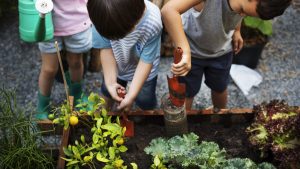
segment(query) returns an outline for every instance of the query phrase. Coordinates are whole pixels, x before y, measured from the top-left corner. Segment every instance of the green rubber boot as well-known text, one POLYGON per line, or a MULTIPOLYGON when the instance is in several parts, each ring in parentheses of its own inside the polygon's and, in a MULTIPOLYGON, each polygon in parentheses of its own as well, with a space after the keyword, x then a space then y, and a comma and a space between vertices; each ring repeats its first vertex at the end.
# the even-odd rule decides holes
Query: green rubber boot
POLYGON ((40 90, 38 93, 38 99, 37 110, 37 114, 35 116, 36 119, 40 120, 44 120, 48 118, 48 115, 50 111, 49 112, 50 106, 50 96, 45 96, 40 93, 40 90))
POLYGON ((74 106, 77 106, 75 105, 85 103, 87 104, 86 111, 92 110, 92 106, 93 107, 90 103, 89 105, 88 97, 83 93, 82 88, 82 80, 81 82, 77 82, 77 83, 72 82, 69 87, 70 95, 73 96, 74 96, 74 106))
POLYGON ((69 87, 69 89, 70 95, 74 97, 74 106, 75 106, 79 103, 83 93, 82 90, 82 81, 78 82, 70 82, 69 87))
POLYGON ((70 72, 68 71, 66 71, 65 74, 66 81, 69 87, 71 85, 71 81, 70 72))

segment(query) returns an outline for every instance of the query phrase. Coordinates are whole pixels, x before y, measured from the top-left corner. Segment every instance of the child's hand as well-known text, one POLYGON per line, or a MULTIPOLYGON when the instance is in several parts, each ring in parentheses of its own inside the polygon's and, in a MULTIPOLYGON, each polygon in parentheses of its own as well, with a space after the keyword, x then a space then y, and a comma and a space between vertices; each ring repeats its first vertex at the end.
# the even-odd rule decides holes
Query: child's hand
POLYGON ((191 68, 191 56, 186 54, 183 54, 181 61, 177 64, 172 63, 172 68, 171 70, 174 75, 179 76, 184 76, 188 73, 191 68))
POLYGON ((128 112, 130 111, 133 104, 133 101, 135 101, 128 96, 130 95, 125 95, 125 98, 122 100, 117 108, 117 109, 121 111, 128 112))
POLYGON ((119 84, 117 83, 113 83, 115 84, 109 84, 107 85, 107 89, 109 92, 112 98, 117 101, 120 102, 124 99, 123 98, 118 96, 117 90, 119 90, 117 89, 125 90, 125 88, 119 84))
POLYGON ((241 35, 240 31, 235 31, 232 37, 232 41, 234 54, 236 54, 240 52, 240 51, 243 47, 243 39, 241 35))

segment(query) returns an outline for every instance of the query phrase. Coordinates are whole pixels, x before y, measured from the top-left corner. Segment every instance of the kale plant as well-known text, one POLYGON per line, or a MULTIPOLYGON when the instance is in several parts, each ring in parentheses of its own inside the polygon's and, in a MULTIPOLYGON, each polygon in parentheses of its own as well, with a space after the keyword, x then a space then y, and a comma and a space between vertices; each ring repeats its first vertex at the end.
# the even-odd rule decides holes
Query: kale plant
POLYGON ((153 157, 154 162, 151 167, 152 169, 179 168, 189 168, 212 169, 224 169, 222 168, 231 169, 275 169, 275 167, 268 163, 264 163, 257 165, 254 162, 247 158, 243 159, 238 158, 226 160, 226 152, 224 149, 220 149, 217 143, 203 141, 198 145, 199 138, 195 133, 191 133, 183 136, 182 137, 178 136, 173 137, 168 140, 163 138, 156 138, 151 141, 149 146, 145 148, 145 152, 153 157))

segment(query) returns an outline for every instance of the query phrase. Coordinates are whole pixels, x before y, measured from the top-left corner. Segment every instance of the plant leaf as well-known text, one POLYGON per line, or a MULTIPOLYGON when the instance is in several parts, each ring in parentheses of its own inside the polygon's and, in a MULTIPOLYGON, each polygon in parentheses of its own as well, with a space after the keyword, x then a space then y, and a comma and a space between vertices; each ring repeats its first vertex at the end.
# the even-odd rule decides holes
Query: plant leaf
POLYGON ((113 147, 109 147, 108 154, 109 152, 109 159, 113 160, 115 157, 115 148, 113 147))
POLYGON ((68 148, 64 147, 63 146, 63 151, 66 156, 72 157, 73 156, 72 151, 71 152, 68 148))
POLYGON ((130 163, 132 167, 132 169, 138 169, 138 167, 136 163, 130 163))
POLYGON ((154 164, 155 166, 159 166, 160 162, 161 163, 159 158, 157 154, 154 158, 154 164))
POLYGON ((102 156, 101 153, 98 152, 96 156, 96 158, 98 161, 106 163, 110 161, 109 160, 102 156))
POLYGON ((120 152, 125 152, 129 149, 128 148, 122 145, 123 146, 121 146, 118 148, 120 152))
POLYGON ((71 161, 66 164, 66 166, 70 166, 78 163, 81 161, 76 160, 75 161, 71 161))

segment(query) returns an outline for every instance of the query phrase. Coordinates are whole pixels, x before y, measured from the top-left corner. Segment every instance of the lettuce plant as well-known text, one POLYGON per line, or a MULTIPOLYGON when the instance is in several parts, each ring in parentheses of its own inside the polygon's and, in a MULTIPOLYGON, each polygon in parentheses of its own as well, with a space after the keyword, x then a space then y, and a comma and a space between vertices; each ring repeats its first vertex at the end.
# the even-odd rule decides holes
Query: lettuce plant
POLYGON ((260 150, 263 156, 267 156, 266 152, 271 151, 274 155, 276 160, 280 161, 283 168, 287 168, 293 165, 300 166, 300 127, 300 113, 296 107, 289 106, 285 101, 273 100, 269 103, 263 102, 262 104, 254 106, 253 110, 255 117, 254 122, 248 127, 246 131, 249 135, 249 140, 252 145, 260 150))

